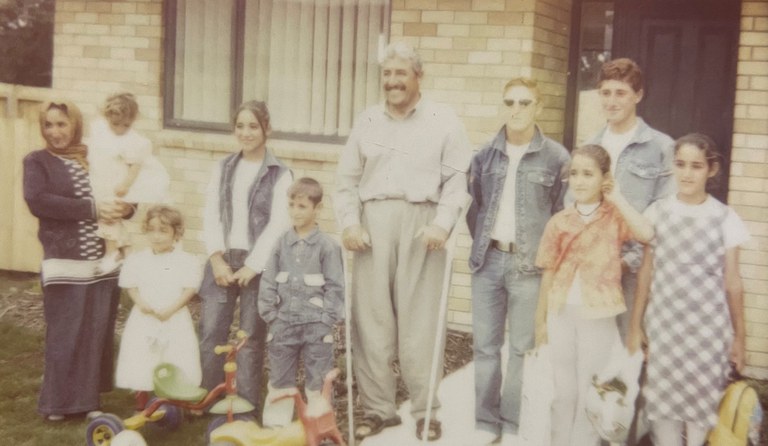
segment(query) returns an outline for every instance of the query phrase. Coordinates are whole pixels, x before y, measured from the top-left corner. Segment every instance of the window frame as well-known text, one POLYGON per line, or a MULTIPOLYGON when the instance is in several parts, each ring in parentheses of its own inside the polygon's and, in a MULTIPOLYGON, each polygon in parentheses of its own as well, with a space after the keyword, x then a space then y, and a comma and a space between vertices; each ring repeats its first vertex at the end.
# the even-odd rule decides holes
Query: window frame
MULTIPOLYGON (((164 2, 163 23, 165 34, 164 50, 165 54, 164 61, 163 127, 167 129, 211 133, 231 133, 233 128, 230 122, 224 123, 216 123, 178 118, 174 116, 176 63, 177 25, 177 0, 168 0, 164 2)), ((244 53, 245 15, 246 0, 233 0, 232 21, 235 27, 230 44, 234 56, 232 70, 232 92, 230 100, 230 108, 233 113, 243 101, 244 53)), ((344 144, 349 136, 331 135, 318 135, 279 131, 273 131, 269 138, 321 143, 344 144)), ((387 18, 382 33, 388 42, 391 37, 391 17, 392 5, 391 1, 385 1, 384 13, 387 18)))

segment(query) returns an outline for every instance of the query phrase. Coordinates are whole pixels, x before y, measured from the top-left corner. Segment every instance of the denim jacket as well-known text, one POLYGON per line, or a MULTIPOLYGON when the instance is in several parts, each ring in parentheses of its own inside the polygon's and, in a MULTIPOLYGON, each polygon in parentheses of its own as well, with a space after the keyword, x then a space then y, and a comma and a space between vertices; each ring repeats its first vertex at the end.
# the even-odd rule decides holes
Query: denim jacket
MULTIPOLYGON (((537 126, 533 138, 518 167, 515 188, 516 233, 515 238, 517 263, 521 273, 536 274, 541 272, 535 265, 536 254, 545 225, 551 216, 562 208, 564 190, 563 177, 570 156, 563 146, 542 134, 537 126)), ((470 270, 475 273, 483 266, 491 240, 491 234, 497 214, 508 166, 508 157, 506 153, 506 127, 502 127, 495 138, 474 155, 470 168, 469 183, 469 192, 473 200, 467 213, 467 222, 473 241, 469 261, 470 270)))
MULTIPOLYGON (((653 202, 674 192, 676 187, 672 174, 674 158, 673 148, 674 142, 671 137, 651 127, 638 117, 638 127, 628 145, 619 155, 614 176, 622 194, 635 209, 642 212, 653 202)), ((622 258, 632 272, 637 272, 642 259, 642 249, 640 244, 636 242, 627 242, 622 249, 622 258)), ((601 145, 606 127, 588 143, 601 145)))
POLYGON ((258 307, 261 316, 268 324, 278 319, 292 325, 319 322, 332 326, 344 319, 344 276, 340 246, 327 235, 317 229, 301 240, 293 228, 282 235, 277 243, 262 275, 258 300, 258 307))

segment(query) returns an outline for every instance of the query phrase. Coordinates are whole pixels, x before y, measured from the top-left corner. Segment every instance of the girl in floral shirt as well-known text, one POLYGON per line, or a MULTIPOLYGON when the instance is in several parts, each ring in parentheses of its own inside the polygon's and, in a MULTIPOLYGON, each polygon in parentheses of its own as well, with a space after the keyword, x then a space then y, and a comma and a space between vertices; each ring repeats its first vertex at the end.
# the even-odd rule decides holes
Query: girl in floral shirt
POLYGON ((536 318, 536 345, 549 342, 553 359, 555 394, 552 410, 552 446, 597 446, 601 439, 587 418, 584 401, 586 390, 593 376, 607 364, 611 347, 620 340, 615 316, 626 311, 621 285, 621 245, 630 239, 645 243, 653 238, 653 226, 625 200, 610 173, 610 155, 599 145, 587 145, 574 150, 569 173, 569 186, 576 203, 553 216, 546 226, 538 252, 536 264, 543 272, 536 318))

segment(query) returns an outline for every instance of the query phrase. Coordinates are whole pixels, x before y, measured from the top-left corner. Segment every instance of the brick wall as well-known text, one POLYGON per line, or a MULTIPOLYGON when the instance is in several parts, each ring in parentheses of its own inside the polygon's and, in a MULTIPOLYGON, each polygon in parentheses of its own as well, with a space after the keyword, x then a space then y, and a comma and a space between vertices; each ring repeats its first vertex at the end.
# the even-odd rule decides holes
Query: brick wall
POLYGON ((737 84, 729 201, 741 217, 746 220, 753 239, 741 253, 741 273, 744 281, 747 328, 748 375, 768 378, 768 1, 743 1, 739 55, 737 70, 737 84))
MULTIPOLYGON (((540 123, 546 132, 558 139, 562 136, 570 17, 570 1, 540 0, 392 0, 391 39, 406 39, 417 47, 426 61, 423 89, 433 99, 452 105, 463 119, 474 146, 488 140, 501 124, 501 88, 510 77, 522 75, 538 78, 547 104, 540 123)), ((172 194, 188 218, 187 248, 202 253, 200 233, 204 192, 212 164, 234 148, 232 136, 162 130, 162 0, 130 0, 121 2, 57 0, 54 71, 54 90, 80 104, 87 116, 93 116, 106 95, 120 89, 137 93, 142 113, 136 126, 155 141, 157 153, 173 175, 172 194)), ((742 274, 745 279, 750 373, 768 375, 768 222, 768 31, 768 1, 744 1, 733 143, 730 202, 748 223, 753 236, 752 244, 742 252, 742 274)), ((334 190, 334 169, 340 146, 272 140, 271 146, 298 174, 317 177, 329 193, 334 190)), ((469 272, 465 264, 471 242, 462 224, 452 280, 449 320, 455 325, 470 323, 469 272)), ((326 231, 336 232, 329 201, 320 222, 326 231)))

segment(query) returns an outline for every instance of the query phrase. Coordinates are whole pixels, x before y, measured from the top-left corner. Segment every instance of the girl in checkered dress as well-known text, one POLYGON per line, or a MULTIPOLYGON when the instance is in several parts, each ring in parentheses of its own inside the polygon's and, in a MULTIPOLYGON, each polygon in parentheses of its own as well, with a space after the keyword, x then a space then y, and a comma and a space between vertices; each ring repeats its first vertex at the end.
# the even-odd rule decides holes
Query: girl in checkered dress
POLYGON ((648 418, 652 423, 652 435, 655 445, 672 446, 683 445, 684 432, 687 446, 702 446, 710 428, 716 423, 718 407, 731 363, 738 371, 743 368, 745 360, 745 330, 743 312, 743 291, 738 262, 739 246, 750 238, 745 225, 732 209, 718 201, 707 193, 707 181, 715 177, 721 166, 715 144, 708 136, 690 133, 675 142, 674 172, 678 189, 676 194, 654 203, 645 212, 645 216, 654 223, 656 238, 645 250, 643 264, 638 275, 638 287, 627 344, 631 352, 647 342, 647 382, 643 390, 648 418))

